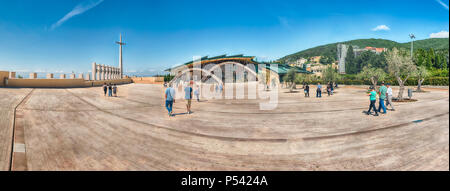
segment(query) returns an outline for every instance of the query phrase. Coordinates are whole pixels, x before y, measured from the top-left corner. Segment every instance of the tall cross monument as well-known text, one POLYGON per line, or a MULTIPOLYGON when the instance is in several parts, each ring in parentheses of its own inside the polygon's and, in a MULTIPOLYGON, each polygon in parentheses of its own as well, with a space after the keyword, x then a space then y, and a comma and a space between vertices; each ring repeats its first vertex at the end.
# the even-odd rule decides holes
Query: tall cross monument
POLYGON ((123 42, 122 39, 122 33, 120 36, 120 41, 115 43, 119 44, 120 48, 119 49, 119 63, 120 73, 120 77, 118 78, 122 79, 123 77, 123 63, 122 50, 122 46, 127 44, 123 42))

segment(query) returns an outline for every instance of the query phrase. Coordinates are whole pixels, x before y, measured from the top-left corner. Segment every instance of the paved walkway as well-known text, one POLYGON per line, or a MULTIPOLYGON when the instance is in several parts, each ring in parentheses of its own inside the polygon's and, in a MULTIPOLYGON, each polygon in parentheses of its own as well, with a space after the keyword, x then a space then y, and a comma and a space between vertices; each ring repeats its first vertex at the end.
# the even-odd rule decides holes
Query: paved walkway
POLYGON ((363 115, 363 111, 368 109, 368 99, 364 89, 351 87, 340 88, 337 94, 331 97, 315 98, 304 98, 302 93, 285 93, 284 88, 279 94, 279 104, 277 109, 270 111, 259 111, 259 100, 209 100, 199 103, 193 102, 193 114, 185 116, 185 101, 179 100, 175 105, 175 113, 181 114, 169 119, 164 106, 162 85, 131 84, 118 87, 120 97, 114 98, 103 97, 100 88, 62 89, 36 89, 32 92, 28 89, 0 89, 0 137, 0 167, 4 170, 8 170, 12 139, 12 112, 14 107, 19 105, 16 112, 16 146, 17 158, 13 157, 13 170, 449 170, 449 95, 447 91, 432 89, 427 93, 416 93, 415 97, 419 102, 396 104, 397 111, 378 117, 363 115))

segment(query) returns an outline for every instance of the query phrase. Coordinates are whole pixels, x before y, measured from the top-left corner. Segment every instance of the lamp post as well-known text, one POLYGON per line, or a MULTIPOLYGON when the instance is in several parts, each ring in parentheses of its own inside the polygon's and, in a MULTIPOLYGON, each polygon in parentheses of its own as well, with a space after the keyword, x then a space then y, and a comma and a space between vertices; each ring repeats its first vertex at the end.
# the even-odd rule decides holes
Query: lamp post
POLYGON ((414 34, 410 34, 409 37, 412 39, 411 44, 411 60, 413 58, 413 54, 414 44, 414 39, 416 38, 414 34))

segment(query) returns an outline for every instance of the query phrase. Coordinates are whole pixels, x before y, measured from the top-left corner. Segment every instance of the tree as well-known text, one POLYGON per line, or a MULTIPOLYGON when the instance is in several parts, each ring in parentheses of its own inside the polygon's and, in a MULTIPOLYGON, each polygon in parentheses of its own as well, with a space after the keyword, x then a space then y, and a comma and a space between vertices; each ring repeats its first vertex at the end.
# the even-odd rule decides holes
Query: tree
POLYGON ((284 81, 290 83, 290 92, 292 92, 296 84, 294 83, 297 77, 296 69, 294 68, 290 68, 292 69, 289 69, 286 75, 285 77, 284 75, 284 81))
POLYGON ((423 81, 424 83, 425 78, 429 77, 430 74, 425 66, 422 66, 418 67, 414 74, 414 76, 418 78, 418 86, 417 91, 420 92, 422 91, 421 88, 423 81))
POLYGON ((320 60, 320 63, 326 65, 333 64, 331 63, 335 62, 335 58, 328 56, 322 56, 320 60))
POLYGON ((331 66, 329 66, 323 71, 323 75, 324 83, 331 82, 335 82, 340 79, 340 74, 337 72, 338 71, 331 66))
POLYGON ((353 49, 352 45, 351 47, 350 45, 347 52, 346 60, 345 58, 346 68, 346 73, 349 74, 354 74, 355 72, 355 55, 353 49))
POLYGON ((381 81, 385 80, 388 75, 387 74, 384 70, 380 68, 376 68, 372 67, 369 65, 370 66, 365 66, 361 72, 357 75, 357 78, 365 80, 370 80, 374 88, 377 89, 378 82, 381 81))
POLYGON ((388 70, 390 74, 394 76, 397 80, 400 87, 399 90, 398 100, 403 100, 404 84, 410 76, 414 74, 416 67, 413 63, 411 57, 406 54, 401 52, 396 48, 393 49, 386 54, 386 59, 388 66, 388 70))

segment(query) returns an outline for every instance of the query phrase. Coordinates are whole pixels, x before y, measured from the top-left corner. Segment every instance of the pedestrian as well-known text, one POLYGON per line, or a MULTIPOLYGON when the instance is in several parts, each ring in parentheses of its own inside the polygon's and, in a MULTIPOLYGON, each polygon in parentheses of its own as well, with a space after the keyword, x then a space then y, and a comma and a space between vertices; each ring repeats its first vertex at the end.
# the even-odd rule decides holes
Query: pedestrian
POLYGON ((386 94, 387 96, 387 88, 384 83, 383 81, 381 84, 382 85, 379 90, 379 104, 378 113, 379 111, 381 113, 381 109, 383 109, 383 113, 382 114, 386 114, 387 112, 385 104, 385 101, 387 97, 386 94))
POLYGON ((189 114, 193 113, 191 111, 192 95, 193 91, 192 87, 192 83, 189 84, 189 85, 185 87, 184 92, 185 90, 185 97, 187 109, 187 113, 189 114))
POLYGON ((367 115, 370 115, 371 113, 372 108, 375 112, 375 116, 379 116, 378 113, 377 109, 375 103, 376 105, 376 101, 377 93, 374 88, 375 87, 370 87, 370 91, 371 90, 369 94, 367 95, 370 96, 370 104, 368 112, 367 110, 367 115))
POLYGON ((328 96, 331 96, 331 83, 328 83, 327 86, 327 92, 328 96))
POLYGON ((319 83, 318 83, 316 92, 316 96, 317 98, 321 98, 322 96, 322 85, 319 83))
POLYGON ((198 84, 197 87, 195 91, 194 92, 195 95, 198 102, 200 102, 199 96, 199 92, 200 90, 198 84))
POLYGON ((113 91, 114 97, 117 97, 117 86, 115 83, 113 86, 113 91))
POLYGON ((389 83, 387 85, 387 100, 386 109, 388 105, 390 105, 392 109, 391 110, 391 111, 395 111, 395 108, 394 108, 392 100, 393 96, 393 92, 391 87, 389 83))
POLYGON ((106 98, 108 87, 106 83, 104 83, 103 86, 104 95, 106 98))
POLYGON ((165 91, 165 106, 168 111, 169 118, 171 116, 173 116, 173 111, 172 106, 173 108, 173 103, 175 103, 175 90, 172 86, 172 84, 169 84, 165 91))
POLYGON ((111 97, 112 97, 112 86, 111 82, 108 86, 108 96, 111 97))
POLYGON ((310 89, 310 88, 309 84, 306 84, 305 89, 305 97, 310 97, 309 93, 310 89))
POLYGON ((331 83, 330 85, 331 91, 331 95, 335 94, 334 93, 334 83, 331 83))

